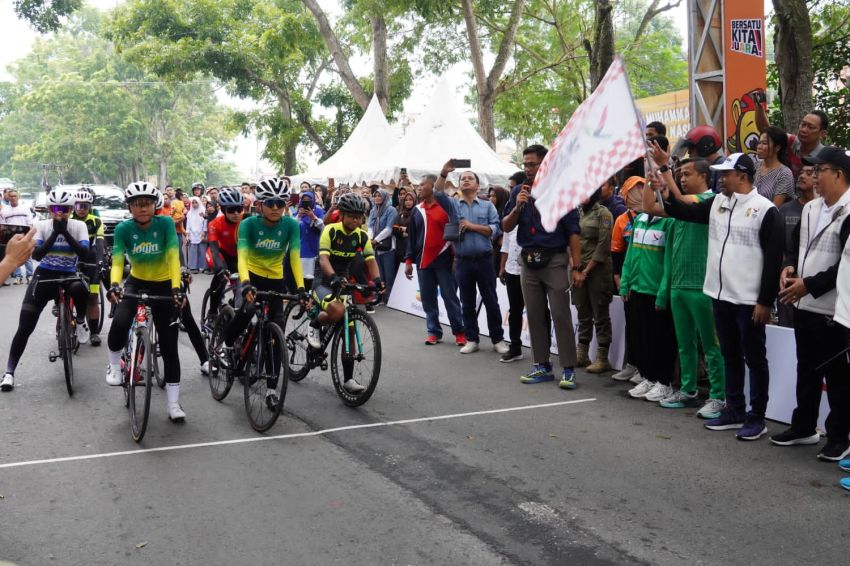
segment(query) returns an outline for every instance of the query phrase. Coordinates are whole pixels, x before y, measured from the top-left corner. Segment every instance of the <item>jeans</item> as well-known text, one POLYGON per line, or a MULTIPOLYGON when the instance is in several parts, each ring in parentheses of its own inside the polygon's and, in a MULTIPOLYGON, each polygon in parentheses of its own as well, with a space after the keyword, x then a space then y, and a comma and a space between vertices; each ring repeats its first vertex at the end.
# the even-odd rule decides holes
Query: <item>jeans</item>
POLYGON ((24 269, 27 277, 32 277, 34 269, 33 264, 33 260, 31 259, 27 259, 25 263, 17 268, 16 269, 13 275, 15 277, 22 277, 24 274, 24 269))
POLYGON ((207 269, 206 260, 206 253, 207 245, 204 241, 200 243, 196 244, 189 243, 188 266, 189 269, 202 271, 207 269))
POLYGON ((479 342, 479 335, 476 288, 483 300, 491 340, 494 345, 502 341, 504 337, 501 312, 496 291, 496 275, 493 269, 492 254, 488 254, 472 258, 464 258, 458 257, 455 268, 455 274, 459 287, 463 317, 465 325, 465 334, 468 341, 479 342))
POLYGON ((450 268, 426 268, 417 270, 421 302, 426 315, 426 326, 428 334, 442 338, 442 329, 439 319, 438 295, 442 297, 453 333, 458 334, 464 332, 464 326, 459 303, 455 278, 450 268))
POLYGON ((769 371, 766 355, 766 340, 765 325, 754 325, 753 318, 754 305, 738 305, 725 301, 713 300, 715 322, 726 369, 726 400, 730 409, 739 412, 746 412, 746 399, 744 391, 745 377, 745 363, 749 370, 750 390, 750 405, 753 416, 764 418, 768 401, 769 371))

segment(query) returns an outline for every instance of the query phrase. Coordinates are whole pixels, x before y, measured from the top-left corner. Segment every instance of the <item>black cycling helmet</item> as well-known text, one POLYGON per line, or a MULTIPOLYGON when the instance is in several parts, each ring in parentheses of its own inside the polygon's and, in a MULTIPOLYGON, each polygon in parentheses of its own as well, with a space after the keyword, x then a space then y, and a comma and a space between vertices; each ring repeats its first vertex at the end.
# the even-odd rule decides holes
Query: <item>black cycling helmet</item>
POLYGON ((344 195, 338 200, 337 205, 338 210, 342 213, 357 214, 364 215, 366 212, 366 204, 363 198, 352 192, 344 195))
POLYGON ((194 188, 199 188, 203 191, 205 190, 205 186, 204 184, 200 182, 195 182, 191 187, 192 190, 196 189, 194 188))

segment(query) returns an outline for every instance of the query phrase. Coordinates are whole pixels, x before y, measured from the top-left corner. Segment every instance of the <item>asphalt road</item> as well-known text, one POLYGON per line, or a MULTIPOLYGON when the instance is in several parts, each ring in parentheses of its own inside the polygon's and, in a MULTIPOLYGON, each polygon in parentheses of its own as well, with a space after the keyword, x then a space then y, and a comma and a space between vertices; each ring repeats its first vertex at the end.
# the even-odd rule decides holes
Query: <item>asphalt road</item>
MULTIPOLYGON (((46 310, 17 371, 17 389, 0 395, 0 559, 19 564, 604 564, 826 564, 846 561, 850 524, 846 519, 850 494, 837 487, 838 468, 815 460, 816 447, 778 448, 763 440, 753 443, 736 442, 733 433, 707 432, 691 410, 671 411, 625 397, 625 385, 580 372, 578 390, 562 391, 553 383, 528 386, 517 381, 530 360, 503 365, 489 348, 465 357, 451 344, 425 347, 423 320, 383 308, 376 314, 384 350, 382 375, 375 396, 359 410, 344 407, 333 392, 329 373, 318 371, 289 388, 284 415, 266 436, 251 431, 238 387, 222 404, 212 399, 186 335, 181 335, 182 401, 189 417, 183 426, 166 419, 164 394, 154 391, 150 426, 141 447, 132 442, 122 391, 104 384, 105 348, 82 347, 76 358, 78 390, 72 399, 65 392, 61 362, 49 364, 46 353, 53 347, 52 318, 46 310)), ((6 352, 16 327, 23 287, 0 288, 0 343, 6 352)), ((197 314, 208 277, 197 277, 191 298, 197 314)))

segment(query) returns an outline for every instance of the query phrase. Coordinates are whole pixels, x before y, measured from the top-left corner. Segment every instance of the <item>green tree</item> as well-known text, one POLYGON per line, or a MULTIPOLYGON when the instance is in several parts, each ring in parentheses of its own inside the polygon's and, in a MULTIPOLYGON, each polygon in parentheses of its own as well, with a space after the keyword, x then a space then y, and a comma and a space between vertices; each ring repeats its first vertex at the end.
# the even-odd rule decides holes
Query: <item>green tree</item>
POLYGON ((28 22, 38 31, 42 33, 57 30, 62 24, 62 20, 80 8, 83 0, 14 0, 14 9, 18 17, 28 22))

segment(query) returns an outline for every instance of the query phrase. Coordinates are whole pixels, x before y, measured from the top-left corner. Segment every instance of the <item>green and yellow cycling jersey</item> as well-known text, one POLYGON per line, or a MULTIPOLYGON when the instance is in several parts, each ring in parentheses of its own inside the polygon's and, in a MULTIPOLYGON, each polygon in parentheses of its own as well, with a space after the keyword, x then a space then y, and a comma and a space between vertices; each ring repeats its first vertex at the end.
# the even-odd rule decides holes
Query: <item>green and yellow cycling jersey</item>
MULTIPOLYGON (((325 225, 319 243, 319 256, 327 255, 336 275, 347 276, 349 264, 359 252, 366 259, 374 258, 373 247, 367 233, 359 227, 350 232, 346 231, 342 222, 325 225)), ((317 278, 320 274, 321 269, 317 264, 316 273, 317 278)))
POLYGON ((130 276, 140 280, 156 282, 171 281, 172 288, 180 288, 181 284, 179 246, 174 221, 169 217, 154 215, 148 227, 142 230, 133 218, 116 225, 114 235, 113 256, 111 272, 111 281, 113 285, 120 284, 123 274, 125 256, 129 259, 131 266, 130 276))
POLYGON ((298 222, 292 218, 285 216, 272 226, 268 225, 262 217, 256 216, 245 219, 239 224, 237 240, 237 261, 240 281, 249 281, 249 272, 268 279, 283 279, 283 258, 288 253, 293 275, 297 287, 302 288, 304 284, 300 256, 300 228, 298 222))

